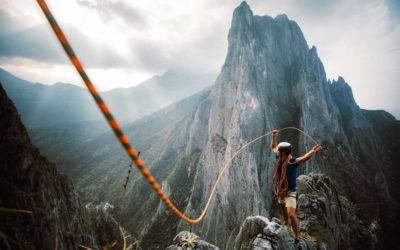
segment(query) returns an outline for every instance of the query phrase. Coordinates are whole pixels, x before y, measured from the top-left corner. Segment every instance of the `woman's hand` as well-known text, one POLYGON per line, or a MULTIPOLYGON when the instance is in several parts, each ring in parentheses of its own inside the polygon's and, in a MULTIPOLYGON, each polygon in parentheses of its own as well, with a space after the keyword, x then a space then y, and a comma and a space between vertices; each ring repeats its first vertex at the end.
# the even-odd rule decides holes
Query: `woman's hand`
POLYGON ((312 148, 312 150, 314 153, 318 153, 322 148, 323 147, 319 144, 315 146, 312 148))

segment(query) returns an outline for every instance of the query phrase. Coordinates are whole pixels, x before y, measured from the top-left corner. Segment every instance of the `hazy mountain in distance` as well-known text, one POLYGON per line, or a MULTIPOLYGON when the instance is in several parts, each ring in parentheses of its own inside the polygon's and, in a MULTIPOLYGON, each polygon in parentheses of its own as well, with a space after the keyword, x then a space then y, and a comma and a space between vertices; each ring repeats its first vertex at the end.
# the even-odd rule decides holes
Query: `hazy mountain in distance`
POLYGON ((12 99, 15 104, 25 126, 45 126, 55 124, 59 124, 67 122, 76 122, 98 120, 101 118, 99 111, 96 110, 95 103, 92 98, 86 90, 80 87, 71 84, 59 83, 50 86, 38 83, 34 84, 19 78, 0 68, 0 81, 8 96, 12 99))
POLYGON ((211 85, 215 80, 216 76, 212 74, 204 74, 192 73, 174 70, 169 70, 163 74, 154 76, 134 87, 128 88, 120 88, 108 91, 103 94, 105 100, 110 106, 118 120, 132 121, 150 114, 175 102, 198 92, 211 85))
MULTIPOLYGON (((19 78, 0 68, 0 80, 7 93, 15 103, 25 125, 29 127, 39 127, 65 123, 76 123, 100 120, 104 119, 98 109, 89 93, 86 89, 71 84, 59 83, 52 85, 46 85, 38 83, 34 84, 30 82, 19 78)), ((214 79, 214 75, 199 75, 188 73, 173 71, 168 71, 160 76, 155 76, 145 81, 134 87, 123 89, 122 88, 100 93, 104 98, 118 120, 122 122, 131 121, 140 118, 177 101, 193 94, 211 85, 214 79)))

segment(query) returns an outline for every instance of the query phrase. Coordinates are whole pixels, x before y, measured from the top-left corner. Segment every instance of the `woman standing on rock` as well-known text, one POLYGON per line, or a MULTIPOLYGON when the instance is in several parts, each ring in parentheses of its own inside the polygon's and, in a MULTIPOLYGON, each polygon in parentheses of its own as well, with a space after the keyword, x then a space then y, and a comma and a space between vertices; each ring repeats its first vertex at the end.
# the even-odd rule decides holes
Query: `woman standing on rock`
POLYGON ((299 239, 299 224, 296 213, 296 201, 297 197, 296 186, 297 170, 299 165, 310 159, 317 152, 322 149, 321 145, 317 145, 304 155, 297 158, 292 155, 292 147, 290 143, 286 142, 277 143, 276 139, 279 132, 277 129, 272 132, 272 140, 271 147, 273 152, 277 154, 279 158, 275 166, 273 177, 274 193, 277 198, 280 205, 285 222, 285 225, 289 225, 288 220, 289 218, 294 232, 296 244, 299 239))

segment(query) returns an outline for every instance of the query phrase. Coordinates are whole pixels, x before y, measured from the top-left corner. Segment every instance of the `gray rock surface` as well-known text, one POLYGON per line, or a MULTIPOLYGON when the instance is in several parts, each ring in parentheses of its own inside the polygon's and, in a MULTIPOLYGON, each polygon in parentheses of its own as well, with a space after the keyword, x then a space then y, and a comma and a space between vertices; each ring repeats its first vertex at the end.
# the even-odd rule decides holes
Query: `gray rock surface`
MULTIPOLYGON (((0 169, 1 173, 0 178, 0 249, 76 249, 84 247, 89 247, 93 249, 99 249, 112 246, 118 247, 122 245, 122 239, 118 224, 108 211, 113 207, 106 202, 95 206, 91 204, 85 207, 76 194, 70 180, 64 175, 57 172, 56 166, 40 154, 39 150, 32 145, 26 130, 22 123, 14 105, 8 98, 0 83, 0 169), (3 209, 17 209, 30 211, 30 213, 20 212, 11 212, 3 209)), ((128 244, 134 239, 130 236, 128 244)))
POLYGON ((300 194, 298 198, 297 212, 300 223, 300 230, 312 236, 319 242, 323 242, 327 249, 351 249, 355 247, 366 249, 375 249, 381 247, 381 242, 377 242, 377 236, 380 232, 379 228, 372 230, 370 229, 377 223, 373 221, 370 224, 362 222, 356 215, 356 207, 345 197, 339 194, 336 187, 328 177, 320 174, 311 174, 307 175, 300 175, 297 179, 300 194))
POLYGON ((270 223, 268 219, 264 217, 260 216, 254 216, 246 218, 241 227, 238 235, 235 240, 235 243, 234 248, 237 249, 248 249, 250 248, 255 235, 259 235, 259 234, 263 233, 264 228, 270 223))
POLYGON ((205 241, 200 239, 199 236, 187 231, 181 231, 174 237, 173 244, 175 245, 172 245, 166 248, 166 250, 219 250, 219 248, 205 241), (187 243, 189 238, 193 238, 196 239, 193 243, 193 244, 188 245, 187 243))
POLYGON ((123 249, 123 243, 124 245, 123 236, 125 239, 125 243, 128 247, 131 246, 136 246, 135 241, 136 239, 126 231, 120 223, 123 223, 120 221, 118 221, 118 213, 113 206, 107 202, 102 202, 99 204, 94 204, 90 203, 85 206, 88 212, 91 222, 91 227, 95 230, 96 241, 103 249, 107 248, 118 249, 123 249))
POLYGON ((80 244, 92 247, 98 247, 93 229, 90 225, 90 221, 87 212, 75 193, 71 183, 65 176, 58 173, 54 164, 48 162, 46 158, 40 155, 38 149, 32 146, 30 139, 13 103, 8 98, 0 84, 0 208, 19 209, 31 211, 29 213, 0 211, 0 249, 77 249, 80 244))

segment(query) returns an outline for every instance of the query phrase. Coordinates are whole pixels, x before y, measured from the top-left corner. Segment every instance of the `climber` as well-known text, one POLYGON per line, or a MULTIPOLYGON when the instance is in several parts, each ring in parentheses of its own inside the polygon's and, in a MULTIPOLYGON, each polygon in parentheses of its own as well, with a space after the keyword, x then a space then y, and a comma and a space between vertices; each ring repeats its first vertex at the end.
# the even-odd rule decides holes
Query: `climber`
POLYGON ((296 202, 297 194, 296 189, 297 167, 304 162, 310 159, 315 154, 322 149, 321 145, 317 145, 304 155, 297 158, 291 155, 292 147, 290 143, 286 142, 277 143, 276 138, 279 132, 277 129, 272 132, 272 140, 271 147, 273 152, 277 154, 278 160, 275 166, 273 177, 274 193, 280 205, 284 219, 285 226, 289 226, 288 220, 290 219, 295 238, 295 243, 299 242, 299 224, 296 213, 296 202))

